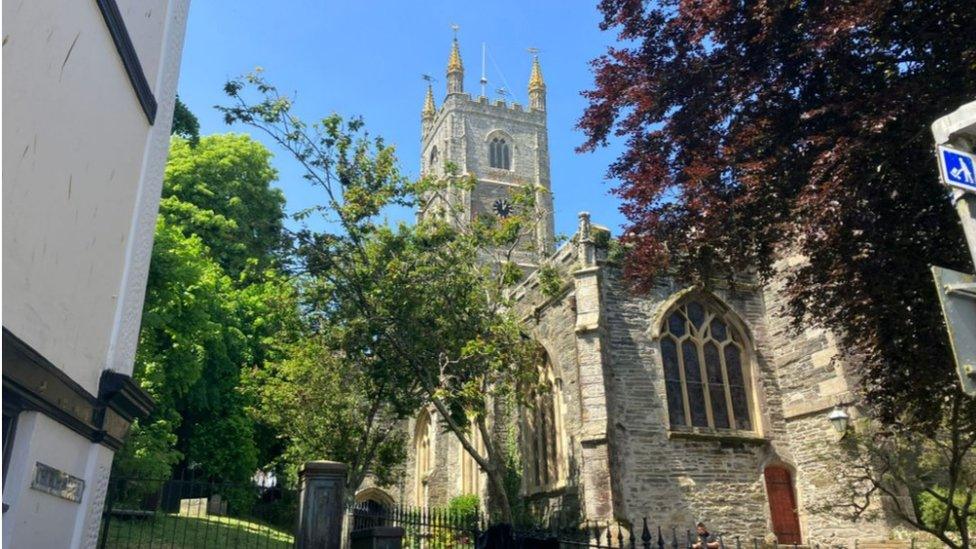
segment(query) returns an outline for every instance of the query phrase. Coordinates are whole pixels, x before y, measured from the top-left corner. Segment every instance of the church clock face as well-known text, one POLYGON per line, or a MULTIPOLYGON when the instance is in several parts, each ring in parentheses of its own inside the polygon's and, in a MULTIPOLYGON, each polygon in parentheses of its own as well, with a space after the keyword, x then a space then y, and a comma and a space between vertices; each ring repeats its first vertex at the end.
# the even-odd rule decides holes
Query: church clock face
POLYGON ((512 212, 512 207, 510 203, 505 199, 496 199, 493 204, 493 212, 500 217, 504 218, 509 216, 512 212))

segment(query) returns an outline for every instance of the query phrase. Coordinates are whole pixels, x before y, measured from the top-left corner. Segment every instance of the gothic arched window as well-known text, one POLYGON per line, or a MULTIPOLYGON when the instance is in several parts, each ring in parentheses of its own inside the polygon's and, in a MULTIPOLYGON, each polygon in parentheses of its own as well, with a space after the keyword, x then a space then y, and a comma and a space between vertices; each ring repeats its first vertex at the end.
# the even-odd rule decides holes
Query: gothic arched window
POLYGON ((540 351, 540 379, 538 385, 533 388, 530 400, 531 404, 521 409, 521 434, 525 457, 523 461, 525 486, 528 492, 533 492, 556 487, 566 479, 565 450, 563 439, 563 407, 560 381, 555 377, 552 365, 545 351, 540 351))
POLYGON ((661 347, 665 378, 670 426, 677 428, 692 427, 752 431, 753 427, 747 385, 750 373, 744 337, 726 315, 706 305, 704 300, 693 299, 682 304, 670 313, 662 330, 661 347))
POLYGON ((428 483, 431 466, 431 445, 430 434, 431 418, 427 411, 423 409, 416 421, 414 436, 415 476, 415 502, 417 506, 425 506, 428 498, 428 483))
POLYGON ((489 144, 489 161, 490 167, 508 170, 511 170, 511 159, 510 146, 507 140, 502 137, 493 137, 489 144))

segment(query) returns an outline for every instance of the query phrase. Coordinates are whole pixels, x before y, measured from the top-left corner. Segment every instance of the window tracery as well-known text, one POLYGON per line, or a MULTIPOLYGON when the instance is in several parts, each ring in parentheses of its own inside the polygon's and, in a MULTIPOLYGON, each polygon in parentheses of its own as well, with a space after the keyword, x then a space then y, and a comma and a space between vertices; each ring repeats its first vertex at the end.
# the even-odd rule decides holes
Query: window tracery
POLYGON ((672 428, 698 428, 754 431, 747 381, 750 374, 744 335, 725 315, 706 305, 703 300, 693 299, 684 303, 671 312, 666 320, 660 342, 664 369, 669 419, 672 428))
POLYGON ((493 137, 489 143, 489 163, 490 167, 495 168, 509 170, 511 169, 511 157, 510 146, 507 139, 503 137, 493 137))

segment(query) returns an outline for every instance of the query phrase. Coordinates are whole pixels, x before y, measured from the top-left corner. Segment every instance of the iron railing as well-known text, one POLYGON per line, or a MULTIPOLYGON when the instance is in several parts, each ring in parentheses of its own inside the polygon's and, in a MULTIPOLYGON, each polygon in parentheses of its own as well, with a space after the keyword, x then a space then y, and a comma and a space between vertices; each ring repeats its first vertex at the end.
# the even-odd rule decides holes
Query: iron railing
POLYGON ((276 549, 286 549, 292 547, 298 500, 296 492, 276 486, 263 487, 250 483, 215 482, 195 480, 112 478, 109 483, 103 514, 98 547, 102 549, 115 548, 186 547, 276 549))
POLYGON ((382 526, 396 526, 404 529, 403 547, 415 549, 450 549, 473 548, 486 523, 485 518, 480 512, 456 512, 444 509, 437 509, 401 506, 380 506, 370 501, 347 506, 348 529, 353 531, 382 526))
MULTIPOLYGON (((405 529, 403 547, 417 549, 458 549, 476 547, 479 538, 511 540, 513 546, 530 547, 547 547, 565 549, 592 548, 613 549, 692 549, 701 541, 695 529, 651 525, 646 518, 634 526, 619 523, 567 522, 548 520, 546 525, 489 526, 485 516, 480 513, 453 513, 447 510, 394 506, 380 506, 373 501, 347 506, 348 528, 350 532, 378 526, 397 526, 405 529)), ((724 549, 750 549, 801 548, 820 549, 821 544, 783 544, 771 543, 760 537, 736 535, 719 531, 708 538, 709 546, 724 549)), ((913 538, 902 543, 906 549, 916 546, 913 538)))

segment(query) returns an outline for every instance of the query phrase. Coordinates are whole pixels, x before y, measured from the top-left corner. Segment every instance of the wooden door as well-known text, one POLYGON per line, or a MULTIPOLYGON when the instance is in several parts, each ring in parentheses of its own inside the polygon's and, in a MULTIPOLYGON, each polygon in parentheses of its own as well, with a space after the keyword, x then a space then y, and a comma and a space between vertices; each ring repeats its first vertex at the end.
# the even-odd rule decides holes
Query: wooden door
POLYGON ((765 475, 766 489, 770 507, 773 529, 779 544, 801 544, 800 528, 795 497, 792 480, 789 470, 781 466, 769 466, 764 471, 765 475))

